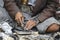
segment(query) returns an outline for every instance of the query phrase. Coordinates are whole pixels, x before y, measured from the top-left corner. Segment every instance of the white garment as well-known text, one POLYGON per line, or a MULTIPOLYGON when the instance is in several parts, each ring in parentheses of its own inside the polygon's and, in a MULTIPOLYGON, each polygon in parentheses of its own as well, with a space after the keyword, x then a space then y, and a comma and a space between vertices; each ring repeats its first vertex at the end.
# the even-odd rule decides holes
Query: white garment
POLYGON ((3 40, 13 40, 15 39, 6 34, 2 32, 0 32, 0 38, 1 36, 3 40))
POLYGON ((1 23, 0 24, 0 29, 1 27, 4 32, 5 30, 5 33, 11 35, 12 33, 12 28, 7 22, 3 22, 1 23))

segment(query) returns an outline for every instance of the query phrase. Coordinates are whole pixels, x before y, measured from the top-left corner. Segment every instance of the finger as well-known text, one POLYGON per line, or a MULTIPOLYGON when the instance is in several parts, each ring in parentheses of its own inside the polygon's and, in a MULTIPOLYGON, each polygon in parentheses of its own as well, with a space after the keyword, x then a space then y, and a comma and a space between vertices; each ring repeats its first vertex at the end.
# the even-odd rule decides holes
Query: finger
POLYGON ((24 21, 24 17, 21 17, 21 23, 22 25, 24 21))
POLYGON ((22 17, 19 17, 19 23, 22 24, 22 17))
POLYGON ((29 26, 30 22, 28 21, 25 27, 27 28, 29 26))
POLYGON ((22 22, 24 22, 24 17, 22 17, 22 22))
POLYGON ((20 22, 20 18, 18 18, 19 26, 21 23, 20 22))
POLYGON ((17 18, 14 19, 17 20, 17 18))
POLYGON ((14 19, 16 20, 19 25, 19 19, 18 18, 14 19))
POLYGON ((26 27, 26 28, 30 27, 31 23, 30 20, 27 24, 29 25, 27 26, 26 27))
POLYGON ((33 26, 33 24, 30 24, 27 28, 29 31, 33 26))
POLYGON ((33 22, 29 24, 31 25, 28 26, 28 30, 32 29, 35 25, 35 23, 33 22))
POLYGON ((14 19, 17 20, 17 18, 14 19))
POLYGON ((25 28, 27 28, 28 24, 28 23, 27 21, 25 28))
POLYGON ((29 26, 25 27, 26 30, 30 30, 33 26, 34 25, 30 23, 29 26))
POLYGON ((27 26, 28 28, 28 22, 25 27, 26 30, 28 30, 27 26))

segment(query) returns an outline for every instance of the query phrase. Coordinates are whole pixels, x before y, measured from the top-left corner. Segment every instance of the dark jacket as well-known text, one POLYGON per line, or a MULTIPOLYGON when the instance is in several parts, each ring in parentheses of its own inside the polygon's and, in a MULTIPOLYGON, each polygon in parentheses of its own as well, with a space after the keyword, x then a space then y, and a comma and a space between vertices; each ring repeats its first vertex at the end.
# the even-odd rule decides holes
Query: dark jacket
MULTIPOLYGON (((35 14, 39 15, 37 17, 37 19, 41 22, 50 17, 54 15, 56 11, 57 6, 56 5, 58 4, 56 0, 37 0, 36 3, 36 4, 33 11, 33 15, 37 15, 35 14), (38 12, 39 14, 40 15, 37 14, 38 12)), ((20 10, 17 5, 18 4, 20 6, 20 2, 18 0, 18 3, 15 1, 17 0, 4 0, 5 4, 5 6, 7 10, 8 11, 10 16, 13 18, 14 18, 16 13, 20 11, 20 10)))

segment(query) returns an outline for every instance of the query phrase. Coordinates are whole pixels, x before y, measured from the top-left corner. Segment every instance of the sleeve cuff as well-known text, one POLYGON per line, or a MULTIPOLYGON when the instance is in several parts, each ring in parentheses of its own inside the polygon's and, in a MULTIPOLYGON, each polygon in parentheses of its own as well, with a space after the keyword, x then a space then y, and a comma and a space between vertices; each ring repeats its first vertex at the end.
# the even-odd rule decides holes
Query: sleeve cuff
POLYGON ((37 25, 37 30, 38 28, 39 32, 43 33, 44 32, 45 34, 46 29, 51 25, 54 23, 59 24, 60 26, 60 23, 53 17, 51 17, 47 19, 43 22, 37 25))

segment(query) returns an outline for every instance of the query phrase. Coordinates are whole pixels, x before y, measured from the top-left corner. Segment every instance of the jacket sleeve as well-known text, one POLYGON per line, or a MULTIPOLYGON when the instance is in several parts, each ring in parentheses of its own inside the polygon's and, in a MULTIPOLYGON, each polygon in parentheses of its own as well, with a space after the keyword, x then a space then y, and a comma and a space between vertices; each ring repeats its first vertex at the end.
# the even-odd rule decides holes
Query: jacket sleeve
POLYGON ((15 2, 15 0, 4 0, 5 7, 9 13, 9 15, 13 18, 14 18, 16 13, 19 12, 20 12, 20 11, 18 7, 15 2))
POLYGON ((50 17, 54 16, 52 15, 55 14, 56 10, 56 5, 58 4, 54 1, 48 1, 46 6, 41 13, 40 13, 33 19, 36 20, 38 22, 42 22, 50 17))

